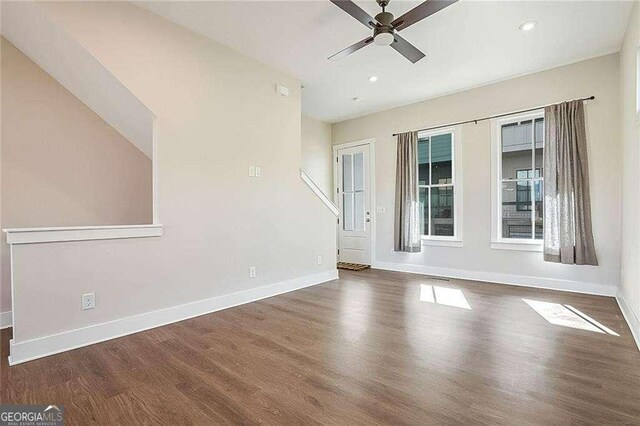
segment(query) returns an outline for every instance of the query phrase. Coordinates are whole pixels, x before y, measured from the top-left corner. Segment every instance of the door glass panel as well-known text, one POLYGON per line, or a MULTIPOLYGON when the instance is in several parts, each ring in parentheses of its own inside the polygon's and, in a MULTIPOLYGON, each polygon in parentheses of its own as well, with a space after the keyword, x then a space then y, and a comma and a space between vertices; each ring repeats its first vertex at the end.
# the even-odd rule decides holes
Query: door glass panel
POLYGON ((502 182, 502 209, 501 207, 502 235, 503 238, 532 238, 532 221, 530 181, 515 181, 511 182, 502 182))
POLYGON ((365 192, 355 192, 354 215, 354 222, 355 230, 360 231, 365 230, 365 192))
POLYGON ((343 192, 353 192, 353 177, 352 154, 343 154, 342 159, 343 171, 342 169, 343 181, 343 192))
POLYGON ((353 192, 349 193, 343 193, 343 229, 346 231, 354 231, 354 218, 353 211, 354 207, 353 196, 353 192))
POLYGON ((454 188, 452 187, 431 187, 431 235, 440 236, 454 236, 454 210, 453 206, 454 198, 454 188))
POLYGON ((431 137, 431 184, 452 184, 452 136, 449 132, 449 134, 440 135, 431 137))
POLYGON ((365 187, 364 178, 364 152, 360 152, 353 155, 354 163, 354 191, 364 191, 365 187))

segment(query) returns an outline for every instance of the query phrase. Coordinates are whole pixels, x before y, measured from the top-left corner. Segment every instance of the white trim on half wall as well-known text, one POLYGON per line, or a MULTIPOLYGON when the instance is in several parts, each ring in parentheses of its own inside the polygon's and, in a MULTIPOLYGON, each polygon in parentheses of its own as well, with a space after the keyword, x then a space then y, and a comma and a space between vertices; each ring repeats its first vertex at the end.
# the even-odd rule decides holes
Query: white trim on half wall
POLYGON ((147 225, 125 225, 91 226, 55 227, 29 228, 15 228, 3 229, 2 231, 6 233, 6 240, 8 244, 27 244, 51 242, 80 241, 92 240, 115 239, 157 237, 162 236, 163 225, 159 224, 149 224, 147 225))
POLYGON ((260 287, 171 307, 85 327, 21 342, 10 341, 10 349, 9 364, 13 365, 123 336, 233 307, 337 279, 338 275, 337 268, 323 272, 260 287))

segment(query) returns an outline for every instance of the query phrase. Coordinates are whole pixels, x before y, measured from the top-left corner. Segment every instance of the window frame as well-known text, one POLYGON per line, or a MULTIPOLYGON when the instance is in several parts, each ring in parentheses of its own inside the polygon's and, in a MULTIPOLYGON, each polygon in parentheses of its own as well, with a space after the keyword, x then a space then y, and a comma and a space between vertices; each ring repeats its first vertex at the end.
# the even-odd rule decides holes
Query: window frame
MULTIPOLYGON (((463 247, 463 232, 462 228, 463 206, 462 202, 463 198, 462 169, 457 163, 458 159, 462 159, 462 153, 460 131, 459 126, 418 132, 418 140, 447 134, 451 134, 452 156, 452 184, 430 184, 431 170, 430 167, 429 185, 419 185, 419 158, 416 168, 418 183, 416 198, 419 199, 420 188, 443 187, 453 187, 453 219, 454 232, 453 236, 445 236, 421 235, 422 246, 436 246, 463 247)), ((431 208, 431 203, 429 199, 429 211, 431 208)))
POLYGON ((635 80, 636 88, 636 125, 640 128, 640 46, 637 47, 636 54, 636 76, 635 80))
MULTIPOLYGON (((491 207, 491 226, 492 230, 491 249, 498 249, 541 252, 544 244, 544 239, 535 239, 535 227, 534 225, 532 238, 506 238, 502 237, 502 219, 501 214, 502 190, 502 126, 518 122, 529 120, 535 121, 540 118, 544 119, 544 108, 527 113, 519 114, 492 120, 491 131, 491 207)), ((533 178, 529 180, 533 186, 537 180, 544 182, 544 175, 540 178, 533 178)), ((518 180, 510 180, 517 185, 518 180)), ((532 213, 533 211, 533 205, 536 201, 532 201, 532 213)), ((543 148, 544 146, 544 133, 543 131, 543 148)), ((532 162, 532 167, 535 171, 535 166, 532 162)), ((535 193, 533 187, 531 192, 535 193)))

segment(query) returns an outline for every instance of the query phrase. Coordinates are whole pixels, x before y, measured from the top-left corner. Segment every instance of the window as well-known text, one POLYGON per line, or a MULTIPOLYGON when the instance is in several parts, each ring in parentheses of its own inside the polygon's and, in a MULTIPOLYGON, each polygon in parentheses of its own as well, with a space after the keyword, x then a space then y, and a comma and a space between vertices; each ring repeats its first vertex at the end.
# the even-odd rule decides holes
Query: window
POLYGON ((494 232, 493 243, 507 243, 505 247, 496 247, 492 243, 493 248, 512 248, 507 246, 511 244, 529 244, 540 245, 543 238, 543 167, 544 121, 543 111, 535 113, 499 120, 494 123, 493 145, 496 153, 496 160, 493 166, 494 184, 494 232))
POLYGON ((460 223, 458 219, 461 215, 461 197, 457 194, 460 177, 456 177, 455 159, 456 155, 456 139, 454 130, 441 131, 437 132, 420 132, 418 143, 418 171, 420 224, 423 240, 461 241, 460 223))
MULTIPOLYGON (((530 185, 522 184, 529 179, 541 177, 541 169, 538 167, 535 171, 535 177, 532 173, 531 169, 523 170, 517 170, 516 175, 517 180, 516 207, 518 211, 531 211, 531 205, 530 201, 531 197, 530 189, 531 189, 530 185)), ((542 202, 541 198, 540 198, 542 190, 541 186, 542 182, 540 181, 535 181, 534 187, 535 185, 536 202, 542 202)))

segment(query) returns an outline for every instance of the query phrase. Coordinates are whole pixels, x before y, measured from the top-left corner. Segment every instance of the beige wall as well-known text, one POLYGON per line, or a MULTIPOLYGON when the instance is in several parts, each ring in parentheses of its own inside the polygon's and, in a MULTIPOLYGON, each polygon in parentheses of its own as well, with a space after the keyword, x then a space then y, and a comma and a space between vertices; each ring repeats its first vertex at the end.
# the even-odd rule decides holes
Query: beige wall
POLYGON ((53 20, 90 52, 157 116, 158 173, 158 219, 164 226, 164 236, 157 238, 21 245, 14 247, 15 270, 19 273, 16 281, 14 339, 16 343, 73 329, 320 273, 335 271, 335 217, 300 178, 301 148, 301 120, 300 81, 125 2, 47 2, 39 4, 53 20), (80 294, 94 290, 98 305, 91 311, 80 310, 80 294), (276 84, 289 86, 290 97, 279 97, 274 90, 276 84), (261 178, 248 178, 249 165, 262 166, 261 178), (257 267, 257 278, 249 279, 249 266, 257 267), (318 265, 318 255, 325 261, 318 265))
POLYGON ((301 131, 302 135, 302 167, 307 173, 322 190, 326 194, 331 198, 333 182, 331 131, 331 125, 327 123, 308 116, 302 115, 301 131))
MULTIPOLYGON (((1 52, 2 161, 1 190, 2 203, 1 228, 24 227, 135 224, 152 223, 152 181, 151 160, 6 40, 2 37, 1 52)), ((3 236, 2 248, 1 313, 11 309, 8 249, 3 236)))
POLYGON ((603 291, 614 293, 619 281, 620 253, 620 176, 621 145, 619 141, 619 57, 614 54, 518 78, 338 123, 332 126, 332 143, 337 144, 369 138, 376 139, 376 206, 385 208, 385 213, 376 213, 377 244, 373 262, 439 268, 457 271, 470 271, 477 276, 509 282, 516 278, 521 283, 528 282, 585 291, 603 291), (461 126, 462 156, 459 164, 463 169, 464 247, 424 247, 421 254, 397 253, 393 252, 393 221, 396 144, 392 133, 443 124, 583 97, 595 94, 596 100, 586 104, 589 157, 590 161, 593 222, 596 244, 600 267, 562 265, 544 262, 541 253, 491 249, 491 126, 489 121, 461 126))
POLYGON ((620 66, 621 124, 623 151, 622 242, 622 274, 621 291, 629 307, 635 312, 637 325, 640 317, 640 168, 640 118, 637 114, 636 104, 637 84, 637 53, 640 48, 640 4, 636 2, 632 11, 620 57, 620 66))

